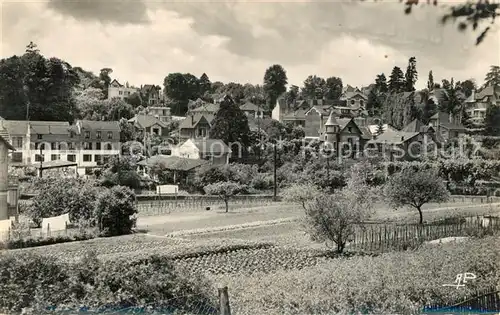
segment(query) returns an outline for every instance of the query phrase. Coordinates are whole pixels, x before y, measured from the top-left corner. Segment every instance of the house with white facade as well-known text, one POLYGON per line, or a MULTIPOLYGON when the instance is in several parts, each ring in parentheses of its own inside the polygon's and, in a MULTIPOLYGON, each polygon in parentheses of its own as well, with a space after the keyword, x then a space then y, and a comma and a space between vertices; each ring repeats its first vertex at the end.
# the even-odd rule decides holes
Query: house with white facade
POLYGON ((137 88, 129 86, 128 83, 124 85, 119 83, 115 78, 110 84, 108 88, 108 99, 117 98, 119 98, 123 100, 126 98, 139 91, 137 88))
POLYGON ((230 148, 221 140, 215 139, 189 139, 177 147, 172 149, 172 156, 176 156, 184 158, 191 159, 205 160, 209 161, 214 165, 219 165, 228 164, 232 152, 230 148))

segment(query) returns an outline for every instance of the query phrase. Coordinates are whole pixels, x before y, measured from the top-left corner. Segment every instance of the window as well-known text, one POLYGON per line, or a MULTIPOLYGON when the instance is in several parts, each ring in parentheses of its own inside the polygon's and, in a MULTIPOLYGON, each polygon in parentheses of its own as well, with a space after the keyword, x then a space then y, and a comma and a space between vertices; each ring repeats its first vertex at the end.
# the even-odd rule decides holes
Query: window
POLYGON ((75 150, 75 146, 73 142, 69 142, 68 145, 68 150, 75 150))
POLYGON ((96 143, 96 148, 94 149, 98 150, 101 150, 101 143, 99 142, 96 143))
POLYGON ((44 156, 39 154, 36 154, 35 157, 35 162, 43 162, 44 158, 44 156))
POLYGON ((98 163, 99 165, 102 161, 102 156, 100 155, 94 155, 94 161, 98 163))
POLYGON ((91 162, 92 160, 92 155, 86 154, 84 155, 83 156, 83 161, 86 162, 91 162))
POLYGON ((69 133, 69 137, 72 138, 74 137, 74 134, 71 130, 69 133))
POLYGON ((70 155, 67 155, 67 161, 72 162, 76 162, 76 155, 72 154, 68 154, 70 155))
POLYGON ((96 131, 96 137, 97 139, 101 139, 101 131, 96 131))
POLYGON ((359 102, 362 107, 364 105, 364 101, 363 100, 359 100, 361 101, 359 102))
POLYGON ((153 134, 158 135, 160 134, 158 133, 160 133, 158 128, 154 128, 152 129, 153 133, 153 134))
POLYGON ((119 95, 122 95, 123 93, 123 91, 119 91, 119 95))
POLYGON ((52 154, 51 156, 51 160, 53 161, 60 160, 60 154, 52 154))
POLYGON ((45 143, 39 143, 39 149, 41 150, 45 150, 45 143))
POLYGON ((353 105, 355 104, 355 100, 351 100, 350 102, 352 106, 353 105))
POLYGON ((112 150, 112 145, 108 143, 107 145, 106 143, 106 150, 112 150))
POLYGON ((57 150, 58 146, 57 143, 53 142, 52 144, 51 142, 51 150, 57 150))
MULTIPOLYGON (((348 132, 351 133, 352 133, 352 127, 348 127, 348 132)), ((350 140, 351 140, 351 139, 350 138, 350 140)))
POLYGON ((13 137, 13 146, 16 148, 22 148, 23 144, 23 138, 21 137, 13 137))
POLYGON ((12 162, 22 162, 23 155, 22 152, 13 152, 12 155, 12 162))
POLYGON ((42 134, 37 134, 37 139, 42 139, 42 134))
POLYGON ((90 142, 84 142, 84 150, 92 150, 92 143, 90 142))
POLYGON ((85 139, 90 139, 90 131, 85 131, 84 134, 85 139))
POLYGON ((107 133, 107 139, 113 139, 113 132, 109 131, 107 133))

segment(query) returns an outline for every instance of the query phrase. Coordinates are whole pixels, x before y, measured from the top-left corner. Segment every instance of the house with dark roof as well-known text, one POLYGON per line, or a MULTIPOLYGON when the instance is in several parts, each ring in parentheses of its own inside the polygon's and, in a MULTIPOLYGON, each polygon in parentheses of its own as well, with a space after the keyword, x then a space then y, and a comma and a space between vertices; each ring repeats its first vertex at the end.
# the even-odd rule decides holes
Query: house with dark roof
POLYGON ((209 114, 195 113, 191 113, 179 123, 179 138, 184 140, 194 138, 192 139, 208 138, 212 123, 214 119, 214 115, 209 114))
POLYGON ((448 141, 459 137, 465 134, 466 128, 460 123, 455 121, 454 117, 447 113, 443 112, 439 112, 430 118, 430 126, 432 126, 437 134, 441 136, 444 141, 448 141))
POLYGON ((100 167, 110 159, 110 158, 120 156, 121 152, 121 148, 120 137, 121 129, 118 121, 100 121, 78 120, 74 126, 73 131, 75 135, 75 140, 79 142, 79 149, 76 153, 76 161, 78 164, 78 173, 81 175, 91 175, 95 167, 100 167))
POLYGON ((182 144, 173 150, 172 155, 184 158, 202 160, 210 161, 214 165, 219 165, 228 164, 232 152, 228 145, 221 140, 217 139, 188 139, 182 144))
POLYGON ((430 125, 426 125, 421 121, 419 119, 415 119, 403 128, 401 131, 406 132, 417 132, 428 135, 436 144, 441 145, 445 143, 445 139, 443 138, 441 134, 437 133, 435 129, 430 125))
POLYGON ((248 101, 239 107, 244 112, 247 117, 262 118, 260 119, 264 118, 264 108, 253 103, 248 101))
MULTIPOLYGON (((69 122, 53 121, 31 121, 5 120, 0 120, 0 125, 8 132, 10 140, 16 151, 12 153, 11 160, 11 164, 15 166, 30 165, 35 162, 64 160, 68 159, 67 146, 76 146, 76 144, 72 139, 69 122)), ((72 158, 71 153, 68 158, 72 158)))
POLYGON ((340 97, 340 100, 345 101, 347 105, 347 107, 358 109, 362 108, 363 110, 365 107, 368 99, 367 95, 357 88, 352 88, 352 87, 348 85, 346 89, 345 89, 340 97))
POLYGON ((350 158, 354 158, 362 154, 366 143, 372 138, 367 127, 358 126, 353 118, 349 119, 343 118, 336 118, 334 112, 331 112, 322 129, 320 140, 330 144, 332 149, 333 149, 346 158, 346 154, 349 153, 350 158))
POLYGON ((156 85, 147 84, 143 86, 142 85, 139 91, 140 91, 141 96, 145 102, 149 106, 156 106, 162 103, 163 98, 161 94, 162 89, 160 86, 156 85))
POLYGON ((156 155, 137 163, 138 173, 144 175, 150 173, 152 168, 159 167, 173 172, 172 184, 177 184, 180 178, 182 184, 188 185, 194 181, 194 176, 197 169, 202 166, 211 163, 206 160, 188 158, 175 156, 156 155))
POLYGON ((465 102, 466 104, 466 112, 470 118, 471 122, 477 125, 483 124, 485 119, 488 108, 492 106, 500 106, 500 86, 488 85, 490 86, 485 87, 476 93, 475 90, 465 102))
POLYGON ((162 137, 168 137, 168 128, 166 124, 157 118, 151 115, 141 115, 139 114, 128 120, 129 123, 133 124, 137 131, 147 136, 152 136, 154 135, 162 137))
POLYGON ((369 149, 369 154, 377 154, 389 161, 413 160, 420 159, 426 152, 434 152, 437 144, 435 142, 431 134, 424 132, 414 131, 401 131, 390 129, 371 140, 367 149, 369 149))

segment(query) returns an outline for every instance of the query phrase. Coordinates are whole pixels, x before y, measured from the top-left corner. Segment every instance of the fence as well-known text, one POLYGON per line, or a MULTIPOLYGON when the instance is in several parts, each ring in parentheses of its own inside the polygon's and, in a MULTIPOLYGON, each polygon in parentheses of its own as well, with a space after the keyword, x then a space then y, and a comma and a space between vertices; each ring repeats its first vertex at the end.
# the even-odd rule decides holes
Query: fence
POLYGON ((351 240, 348 244, 349 248, 355 250, 382 251, 391 249, 404 250, 410 247, 416 246, 425 242, 448 237, 471 236, 483 233, 492 233, 500 231, 500 217, 482 216, 455 219, 455 222, 440 221, 422 225, 413 224, 411 225, 366 224, 357 226, 351 240))
MULTIPOLYGON (((173 212, 190 212, 207 210, 207 207, 221 206, 225 203, 220 198, 214 197, 204 197, 200 198, 190 198, 177 200, 167 199, 163 199, 143 201, 136 201, 137 208, 140 215, 147 216, 166 214, 169 214, 173 212)), ((229 200, 229 207, 236 207, 268 206, 275 203, 272 196, 247 197, 248 196, 236 196, 229 200)))
POLYGON ((50 224, 47 224, 46 228, 34 228, 28 227, 24 229, 20 228, 11 227, 6 231, 0 231, 0 242, 4 242, 24 238, 45 238, 50 237, 71 236, 80 233, 80 229, 71 229, 66 222, 65 228, 61 229, 51 229, 50 224))
POLYGON ((469 203, 482 203, 480 204, 487 203, 495 203, 500 202, 500 197, 492 196, 486 197, 488 196, 483 196, 463 195, 452 195, 450 199, 451 202, 455 202, 460 203, 458 202, 469 203))
POLYGON ((478 292, 472 297, 448 306, 444 306, 436 304, 429 304, 424 307, 423 313, 428 312, 434 313, 438 312, 447 313, 468 313, 475 312, 473 313, 500 312, 500 291, 493 287, 482 291, 483 293, 478 292))

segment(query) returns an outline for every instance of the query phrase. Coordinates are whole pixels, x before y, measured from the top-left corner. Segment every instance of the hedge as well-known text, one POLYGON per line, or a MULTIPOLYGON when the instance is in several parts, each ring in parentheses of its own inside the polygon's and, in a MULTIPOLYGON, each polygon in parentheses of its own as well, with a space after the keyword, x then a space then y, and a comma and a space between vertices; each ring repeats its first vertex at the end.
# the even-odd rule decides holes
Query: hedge
POLYGON ((437 168, 440 175, 445 180, 450 180, 459 183, 464 183, 473 184, 479 180, 489 181, 500 173, 500 160, 467 159, 463 159, 459 160, 444 160, 429 162, 408 162, 404 161, 398 162, 392 162, 384 163, 389 176, 406 168, 413 168, 416 170, 423 170, 433 168, 437 168))

